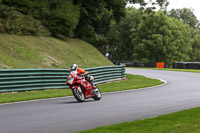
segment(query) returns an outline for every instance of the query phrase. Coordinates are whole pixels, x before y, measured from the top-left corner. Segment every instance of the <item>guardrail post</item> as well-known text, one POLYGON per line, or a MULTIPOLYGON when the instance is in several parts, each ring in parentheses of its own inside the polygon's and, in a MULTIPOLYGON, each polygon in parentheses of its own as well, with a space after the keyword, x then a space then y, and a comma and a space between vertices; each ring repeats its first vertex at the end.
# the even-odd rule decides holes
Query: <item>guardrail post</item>
POLYGON ((125 79, 125 65, 122 65, 122 79, 125 79))
POLYGON ((44 83, 44 69, 41 69, 42 76, 41 74, 42 78, 42 89, 44 89, 45 88, 44 83))

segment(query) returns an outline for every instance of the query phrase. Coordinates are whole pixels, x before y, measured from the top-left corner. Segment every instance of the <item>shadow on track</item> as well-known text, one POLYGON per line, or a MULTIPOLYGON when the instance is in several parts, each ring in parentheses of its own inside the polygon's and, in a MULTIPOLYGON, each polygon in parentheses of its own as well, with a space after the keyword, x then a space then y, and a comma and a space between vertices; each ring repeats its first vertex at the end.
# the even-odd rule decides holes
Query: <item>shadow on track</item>
POLYGON ((73 101, 69 101, 63 102, 59 102, 59 104, 81 104, 91 102, 95 102, 95 100, 86 100, 83 102, 79 102, 75 100, 73 101))

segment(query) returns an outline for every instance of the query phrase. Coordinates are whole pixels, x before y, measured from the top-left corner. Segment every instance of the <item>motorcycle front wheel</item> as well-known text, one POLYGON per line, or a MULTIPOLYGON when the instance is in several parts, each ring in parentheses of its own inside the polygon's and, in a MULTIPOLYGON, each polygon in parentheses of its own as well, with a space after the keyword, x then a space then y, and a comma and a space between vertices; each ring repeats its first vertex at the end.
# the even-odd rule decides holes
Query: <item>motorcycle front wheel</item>
POLYGON ((101 98, 101 93, 98 87, 96 85, 96 89, 94 91, 94 95, 96 95, 92 98, 95 100, 100 100, 101 98))
MULTIPOLYGON (((74 96, 78 102, 83 102, 84 100, 84 95, 81 89, 82 88, 74 88, 72 91, 74 96)), ((79 85, 79 87, 80 87, 80 86, 79 85)))

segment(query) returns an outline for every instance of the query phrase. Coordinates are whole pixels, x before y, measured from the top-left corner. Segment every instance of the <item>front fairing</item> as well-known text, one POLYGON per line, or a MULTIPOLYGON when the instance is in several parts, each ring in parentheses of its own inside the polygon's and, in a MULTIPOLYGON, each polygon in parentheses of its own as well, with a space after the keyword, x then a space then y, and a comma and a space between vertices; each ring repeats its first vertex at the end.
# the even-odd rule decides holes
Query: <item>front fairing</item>
POLYGON ((70 89, 71 89, 79 87, 76 85, 80 85, 83 90, 82 90, 84 93, 85 98, 89 98, 90 96, 94 96, 92 87, 91 83, 90 83, 87 81, 86 80, 84 77, 78 77, 78 75, 76 74, 70 74, 70 77, 69 75, 66 82, 70 89))
POLYGON ((71 74, 67 77, 67 81, 66 82, 68 86, 73 86, 76 82, 78 78, 78 77, 76 73, 69 73, 71 74))

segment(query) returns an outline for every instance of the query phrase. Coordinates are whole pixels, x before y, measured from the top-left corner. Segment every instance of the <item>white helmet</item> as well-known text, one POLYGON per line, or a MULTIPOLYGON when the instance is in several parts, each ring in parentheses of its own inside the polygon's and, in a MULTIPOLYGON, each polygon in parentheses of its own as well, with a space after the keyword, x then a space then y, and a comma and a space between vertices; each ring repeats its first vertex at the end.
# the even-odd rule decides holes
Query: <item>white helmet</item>
POLYGON ((78 70, 78 66, 76 64, 72 64, 71 67, 71 69, 69 70, 73 71, 77 71, 78 70))

